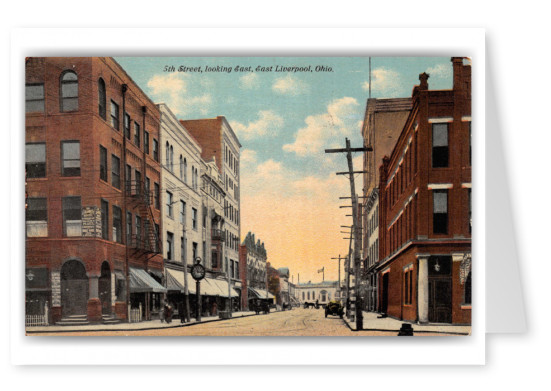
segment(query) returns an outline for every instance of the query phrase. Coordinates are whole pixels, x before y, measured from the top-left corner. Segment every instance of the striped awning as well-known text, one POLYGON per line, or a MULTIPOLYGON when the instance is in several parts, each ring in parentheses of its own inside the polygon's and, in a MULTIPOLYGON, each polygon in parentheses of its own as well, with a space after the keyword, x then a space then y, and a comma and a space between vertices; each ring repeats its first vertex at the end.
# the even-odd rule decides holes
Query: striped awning
MULTIPOLYGON (((183 271, 173 270, 167 268, 167 287, 168 291, 181 291, 183 294, 185 291, 185 275, 183 271)), ((188 294, 194 294, 196 293, 194 280, 188 277, 188 294)))
POLYGON ((130 281, 130 292, 148 292, 163 293, 167 291, 165 287, 160 284, 143 269, 134 268, 130 267, 129 279, 130 281))
POLYGON ((269 299, 274 299, 275 297, 274 295, 270 293, 265 290, 257 288, 253 288, 249 287, 249 291, 253 293, 256 297, 257 298, 264 299, 268 298, 269 299))
MULTIPOLYGON (((228 297, 228 283, 226 280, 214 279, 207 279, 209 280, 209 284, 215 284, 220 293, 219 294, 220 297, 228 297)), ((235 289, 231 288, 230 291, 231 297, 239 297, 239 294, 235 289)))

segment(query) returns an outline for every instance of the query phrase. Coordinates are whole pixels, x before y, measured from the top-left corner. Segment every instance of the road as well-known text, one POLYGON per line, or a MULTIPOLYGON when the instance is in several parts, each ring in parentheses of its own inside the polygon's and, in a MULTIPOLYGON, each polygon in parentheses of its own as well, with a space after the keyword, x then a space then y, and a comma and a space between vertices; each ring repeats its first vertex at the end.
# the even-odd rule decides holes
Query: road
MULTIPOLYGON (((96 331, 62 333, 62 332, 40 334, 40 335, 73 336, 396 336, 396 332, 365 331, 355 332, 350 330, 343 320, 335 316, 325 318, 323 309, 310 309, 296 308, 290 311, 276 312, 263 315, 245 317, 181 327, 167 328, 151 330, 111 331, 94 332, 96 331)), ((432 334, 422 334, 428 336, 432 334)))

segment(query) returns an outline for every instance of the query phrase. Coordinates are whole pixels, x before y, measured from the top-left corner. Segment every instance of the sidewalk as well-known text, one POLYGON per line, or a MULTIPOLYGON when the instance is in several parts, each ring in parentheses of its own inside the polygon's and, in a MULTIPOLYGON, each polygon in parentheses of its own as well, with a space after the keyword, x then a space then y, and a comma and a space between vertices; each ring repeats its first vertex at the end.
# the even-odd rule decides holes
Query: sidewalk
MULTIPOLYGON (((171 323, 161 322, 159 319, 134 323, 102 324, 94 324, 78 326, 58 326, 54 325, 50 326, 38 326, 26 327, 26 334, 33 334, 59 332, 71 332, 94 331, 120 331, 143 330, 159 329, 168 328, 185 327, 193 325, 218 321, 226 320, 228 319, 220 319, 219 316, 210 316, 208 317, 202 317, 200 323, 193 319, 188 323, 180 323, 180 319, 174 318, 171 323)), ((255 311, 241 311, 232 313, 232 319, 252 316, 256 316, 255 311)))
MULTIPOLYGON (((380 314, 372 312, 363 311, 363 330, 370 331, 390 331, 398 333, 403 323, 407 323, 411 324, 414 331, 414 335, 417 333, 439 333, 463 335, 471 335, 471 326, 440 324, 433 324, 421 325, 407 321, 399 320, 389 317, 383 318, 379 318, 380 314)), ((343 319, 347 325, 351 330, 356 331, 356 323, 345 317, 343 319)))

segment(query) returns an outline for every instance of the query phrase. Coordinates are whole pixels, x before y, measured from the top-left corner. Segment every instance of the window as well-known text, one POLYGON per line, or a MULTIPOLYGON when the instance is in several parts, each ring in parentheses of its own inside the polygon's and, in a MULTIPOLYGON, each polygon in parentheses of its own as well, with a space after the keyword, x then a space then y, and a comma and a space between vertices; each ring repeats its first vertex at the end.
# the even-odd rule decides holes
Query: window
POLYGON ((469 122, 469 165, 472 165, 472 139, 471 126, 471 122, 469 122))
POLYGON ((438 234, 446 234, 448 230, 448 194, 447 190, 434 190, 433 193, 433 233, 438 234))
POLYGON ((472 282, 471 273, 470 271, 465 281, 464 290, 464 304, 471 304, 472 300, 472 282))
POLYGON ((112 233, 113 241, 114 241, 118 243, 122 243, 122 215, 121 208, 117 207, 118 206, 113 205, 113 224, 112 228, 113 234, 112 233))
POLYGON ((44 112, 44 84, 29 84, 25 86, 25 104, 26 102, 25 108, 27 113, 32 112, 44 112))
POLYGON ((146 199, 149 206, 150 203, 150 178, 146 177, 145 180, 145 191, 146 199))
POLYGON ((197 209, 193 208, 192 209, 192 228, 195 230, 197 230, 197 209))
POLYGON ((170 171, 173 172, 174 172, 174 168, 173 155, 173 146, 170 146, 170 152, 169 150, 170 156, 170 163, 169 161, 170 167, 170 171))
POLYGON ((61 141, 62 176, 80 176, 80 141, 61 141))
POLYGON ((63 229, 63 235, 66 237, 71 237, 82 236, 82 228, 81 205, 81 197, 77 196, 73 196, 69 197, 63 197, 62 200, 63 229))
POLYGON ((101 220, 102 238, 106 240, 109 240, 108 227, 108 202, 104 200, 101 200, 101 220))
POLYGON ((183 162, 183 158, 181 154, 180 157, 180 165, 179 163, 180 171, 180 178, 183 179, 183 168, 184 170, 183 162))
POLYGON ((141 136, 140 135, 140 125, 136 122, 134 122, 134 144, 139 147, 140 147, 141 136))
POLYGON ((78 110, 78 78, 75 72, 71 71, 67 71, 62 74, 60 80, 60 108, 62 112, 74 111, 78 110))
POLYGON ((180 223, 184 225, 185 228, 186 222, 186 204, 185 202, 181 200, 180 202, 181 206, 180 213, 180 223))
POLYGON ((128 163, 125 167, 125 179, 127 192, 131 193, 132 189, 132 168, 128 163))
POLYGON ((186 239, 183 237, 181 237, 181 259, 182 263, 186 263, 186 239))
POLYGON ((197 257, 197 252, 198 244, 195 242, 193 242, 192 247, 193 263, 197 257))
POLYGON ((32 143, 30 144, 26 144, 26 153, 25 155, 26 163, 25 167, 26 171, 26 178, 41 178, 46 177, 46 154, 45 143, 32 143))
POLYGON ((26 233, 27 237, 48 237, 47 209, 47 198, 27 198, 26 217, 26 233))
POLYGON ((207 259, 206 254, 207 256, 206 251, 206 241, 203 241, 202 254, 204 260, 206 265, 206 257, 207 259))
POLYGON ((153 139, 153 157, 155 161, 159 162, 159 145, 157 140, 155 139, 153 139))
POLYGON ((206 228, 207 214, 207 209, 203 204, 202 211, 202 220, 203 228, 206 228))
POLYGON ((167 231, 167 254, 166 256, 167 260, 172 260, 173 256, 173 233, 167 231))
POLYGON ((135 194, 137 194, 141 195, 141 189, 142 191, 141 182, 141 172, 137 170, 135 170, 135 184, 134 186, 135 194))
POLYGON ((188 159, 184 158, 184 174, 183 179, 184 177, 184 183, 187 184, 188 184, 187 171, 187 160, 188 159))
POLYGON ((120 180, 120 160, 117 156, 113 155, 112 156, 112 161, 111 166, 112 170, 111 181, 112 186, 118 189, 122 188, 121 187, 120 180))
POLYGON ((154 183, 154 204, 156 209, 160 209, 160 187, 158 183, 154 183))
POLYGON ((469 233, 472 233, 472 206, 471 189, 468 189, 468 217, 469 229, 469 233))
POLYGON ((136 230, 135 234, 137 243, 141 243, 142 241, 142 220, 140 216, 136 215, 135 218, 135 230, 136 230))
POLYGON ((192 165, 191 169, 192 173, 192 188, 195 189, 195 169, 193 165, 192 165))
MULTIPOLYGON (((130 140, 130 135, 131 119, 130 115, 127 113, 125 113, 124 116, 124 133, 126 138, 130 140)), ((117 117, 118 119, 118 116, 117 117)), ((117 128, 118 130, 118 127, 117 128)))
POLYGON ((107 149, 104 147, 100 145, 100 179, 104 181, 107 181, 107 149))
POLYGON ((448 167, 449 154, 448 141, 448 123, 438 123, 432 125, 432 168, 448 167))
POLYGON ((172 171, 172 167, 170 165, 170 146, 168 142, 166 142, 165 149, 165 165, 168 170, 172 171))
POLYGON ((172 218, 173 217, 173 213, 172 200, 173 196, 171 192, 168 191, 166 192, 167 196, 167 202, 166 207, 167 205, 167 215, 172 218))
POLYGON ((150 141, 149 137, 149 132, 145 131, 144 132, 144 152, 147 154, 151 153, 150 152, 150 147, 149 145, 150 141))
POLYGON ((412 304, 412 300, 413 294, 412 296, 413 288, 412 290, 413 280, 413 269, 410 269, 404 273, 404 304, 412 304))
POLYGON ((105 120, 106 118, 106 89, 104 80, 101 78, 99 78, 98 83, 98 112, 101 117, 105 120))
POLYGON ((132 243, 132 213, 127 211, 126 216, 126 241, 127 245, 131 245, 132 243))
POLYGON ((235 278, 238 279, 240 278, 239 268, 239 264, 237 260, 235 263, 235 272, 236 270, 235 278))
POLYGON ((119 106, 112 99, 111 101, 111 125, 114 129, 119 130, 119 106))
POLYGON ((234 262, 234 260, 230 260, 230 277, 233 278, 235 277, 234 262))

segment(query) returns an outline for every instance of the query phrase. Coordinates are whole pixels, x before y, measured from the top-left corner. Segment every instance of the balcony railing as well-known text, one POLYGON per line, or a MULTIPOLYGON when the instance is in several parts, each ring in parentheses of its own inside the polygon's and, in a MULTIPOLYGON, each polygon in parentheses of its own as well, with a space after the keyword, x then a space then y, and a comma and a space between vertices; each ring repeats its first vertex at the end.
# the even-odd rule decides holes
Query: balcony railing
POLYGON ((223 242, 225 239, 224 235, 222 230, 218 229, 211 229, 211 239, 215 241, 219 241, 223 242))

